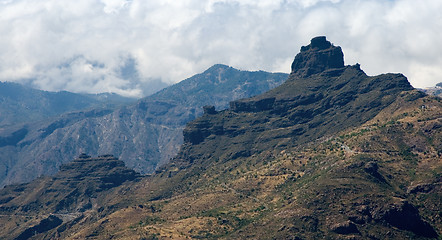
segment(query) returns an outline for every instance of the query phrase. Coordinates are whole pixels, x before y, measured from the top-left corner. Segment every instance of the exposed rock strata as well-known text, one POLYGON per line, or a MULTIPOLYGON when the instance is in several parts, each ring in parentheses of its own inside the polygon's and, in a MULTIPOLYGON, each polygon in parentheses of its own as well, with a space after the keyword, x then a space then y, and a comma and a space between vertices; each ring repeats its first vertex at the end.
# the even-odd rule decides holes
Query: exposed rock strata
POLYGON ((105 155, 94 158, 86 155, 82 155, 70 163, 61 166, 59 172, 52 177, 42 177, 28 184, 12 185, 6 186, 2 191, 0 197, 0 211, 11 214, 16 210, 31 212, 39 212, 54 213, 66 211, 77 211, 81 212, 93 207, 93 199, 97 197, 99 193, 123 184, 124 182, 137 180, 140 176, 139 174, 125 166, 124 162, 111 155, 105 155))

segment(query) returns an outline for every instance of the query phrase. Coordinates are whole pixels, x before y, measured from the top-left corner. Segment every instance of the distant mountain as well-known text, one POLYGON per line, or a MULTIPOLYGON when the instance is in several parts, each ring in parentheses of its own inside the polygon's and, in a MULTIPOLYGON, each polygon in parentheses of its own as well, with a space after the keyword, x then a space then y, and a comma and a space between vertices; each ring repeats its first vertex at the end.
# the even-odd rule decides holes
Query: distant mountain
POLYGON ((0 128, 20 123, 42 120, 68 112, 91 108, 104 107, 113 107, 124 103, 135 102, 136 99, 127 98, 114 94, 107 93, 99 94, 78 94, 64 91, 56 92, 51 92, 39 90, 24 86, 17 83, 5 82, 0 82, 0 128))
MULTIPOLYGON (((96 176, 90 166, 96 163, 103 166, 107 163, 99 159, 74 160, 75 169, 88 169, 86 178, 75 179, 63 177, 73 167, 61 167, 61 172, 50 180, 36 180, 28 184, 9 186, 0 191, 0 223, 3 227, 0 238, 16 238, 34 233, 34 239, 269 239, 439 239, 442 232, 442 223, 440 219, 442 180, 442 103, 440 98, 427 95, 413 88, 402 74, 384 74, 377 76, 367 76, 358 65, 344 66, 342 49, 333 45, 323 37, 317 37, 296 56, 288 80, 278 87, 255 97, 231 101, 229 109, 221 110, 211 106, 204 106, 204 115, 187 124, 184 130, 184 142, 176 157, 156 171, 153 175, 130 179, 119 185, 111 185, 100 193, 84 191, 88 176, 96 176)), ((101 186, 107 175, 98 169, 97 178, 90 179, 101 186)), ((163 109, 155 107, 156 113, 163 109)))
POLYGON ((129 97, 125 97, 115 93, 104 93, 90 94, 82 93, 84 94, 79 94, 93 99, 94 99, 102 103, 105 103, 106 105, 113 106, 113 105, 118 106, 124 104, 133 103, 137 101, 139 99, 129 97))
POLYGON ((436 96, 442 97, 442 82, 437 84, 435 85, 437 86, 433 87, 426 88, 422 89, 418 89, 428 94, 436 96))
MULTIPOLYGON (((288 74, 282 73, 270 73, 262 71, 257 71, 253 72, 247 71, 241 71, 221 64, 217 64, 208 69, 204 72, 172 86, 166 88, 151 96, 146 98, 147 101, 172 101, 191 106, 203 106, 209 104, 216 106, 217 109, 224 109, 228 107, 230 101, 253 96, 260 94, 278 86, 287 79, 288 74)), ((198 110, 202 113, 202 107, 198 110)))
POLYGON ((121 107, 115 110, 105 109, 97 109, 68 113, 49 121, 44 121, 19 125, 0 130, 0 186, 8 184, 29 181, 41 175, 54 174, 60 165, 69 161, 82 153, 112 154, 124 160, 127 166, 143 174, 153 172, 157 166, 165 163, 176 154, 183 140, 182 131, 186 123, 201 115, 203 105, 214 105, 219 109, 227 108, 229 102, 236 99, 257 95, 279 85, 287 79, 287 74, 275 73, 240 71, 224 65, 215 65, 204 72, 160 91, 133 104, 121 107))

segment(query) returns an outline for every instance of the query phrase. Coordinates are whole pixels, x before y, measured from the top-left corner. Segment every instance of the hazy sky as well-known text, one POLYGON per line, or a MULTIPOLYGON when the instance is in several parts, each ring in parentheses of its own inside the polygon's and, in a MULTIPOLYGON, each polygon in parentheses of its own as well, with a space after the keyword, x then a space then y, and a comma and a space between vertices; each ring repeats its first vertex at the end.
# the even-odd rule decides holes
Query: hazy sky
POLYGON ((171 84, 201 72, 219 62, 239 69, 290 72, 290 65, 301 46, 309 44, 310 38, 323 34, 333 43, 343 48, 346 64, 360 63, 363 70, 370 75, 391 72, 400 72, 405 74, 414 87, 433 86, 442 80, 442 0, 207 0, 0 0, 0 81, 12 81, 24 83, 45 90, 65 90, 77 92, 114 92, 129 96, 142 96, 160 85, 159 80, 171 84))

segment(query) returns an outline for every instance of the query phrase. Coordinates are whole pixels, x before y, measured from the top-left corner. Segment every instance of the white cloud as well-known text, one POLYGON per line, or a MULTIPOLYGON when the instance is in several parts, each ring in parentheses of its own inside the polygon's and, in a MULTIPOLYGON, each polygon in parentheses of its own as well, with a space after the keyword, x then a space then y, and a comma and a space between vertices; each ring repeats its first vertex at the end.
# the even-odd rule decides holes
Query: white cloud
POLYGON ((130 5, 130 1, 124 0, 101 0, 101 2, 105 4, 103 11, 108 14, 111 13, 118 14, 120 10, 124 9, 129 3, 130 5))
POLYGON ((205 0, 160 1, 148 0, 83 0, 71 1, 49 0, 16 0, 10 1, 2 0, 0 6, 0 80, 25 82, 42 89, 92 92, 111 91, 126 95, 141 96, 150 83, 156 87, 159 79, 168 83, 173 83, 200 72, 216 63, 222 63, 249 70, 290 71, 290 63, 302 45, 307 45, 312 37, 325 34, 331 42, 343 48, 347 64, 361 63, 364 70, 372 75, 388 72, 401 72, 408 76, 411 83, 417 87, 431 86, 442 81, 442 46, 439 42, 442 37, 442 14, 442 1, 438 0, 344 0, 205 0), (122 74, 122 70, 127 64, 130 60, 132 75, 122 74))

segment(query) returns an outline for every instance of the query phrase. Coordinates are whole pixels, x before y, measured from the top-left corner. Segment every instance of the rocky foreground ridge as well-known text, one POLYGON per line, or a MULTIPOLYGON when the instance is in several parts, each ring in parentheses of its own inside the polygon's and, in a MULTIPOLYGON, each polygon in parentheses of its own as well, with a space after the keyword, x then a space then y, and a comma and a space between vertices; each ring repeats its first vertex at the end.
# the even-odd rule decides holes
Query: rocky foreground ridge
MULTIPOLYGON (((12 185, 4 187, 0 193, 0 215, 19 216, 20 220, 14 224, 26 224, 28 216, 39 215, 38 219, 34 220, 37 224, 29 228, 21 229, 21 233, 12 231, 2 233, 8 236, 12 236, 16 235, 16 239, 27 239, 36 233, 44 232, 56 227, 63 228, 67 226, 60 226, 63 222, 68 222, 73 220, 78 221, 87 215, 89 211, 100 211, 100 197, 104 194, 111 194, 106 192, 127 182, 134 182, 139 180, 141 176, 134 171, 125 167, 124 162, 111 155, 104 155, 93 158, 85 154, 83 154, 71 162, 61 166, 58 173, 52 177, 42 177, 26 184, 12 185)), ((11 223, 6 223, 4 230, 11 223)))
MULTIPOLYGON (((47 220, 57 227, 39 230, 33 239, 61 238, 66 239, 310 239, 437 239, 442 233, 441 209, 442 137, 442 103, 440 98, 426 95, 413 89, 402 74, 385 74, 377 76, 367 76, 358 65, 344 66, 342 49, 328 42, 324 36, 313 39, 295 58, 291 75, 287 81, 279 87, 255 97, 231 102, 230 109, 219 111, 210 105, 204 108, 204 115, 188 124, 183 132, 184 142, 177 156, 151 176, 143 177, 137 182, 127 182, 96 195, 97 208, 89 208, 81 219, 61 219, 63 223, 53 217, 47 220)), ((11 196, 0 205, 0 210, 15 202, 17 211, 0 215, 0 224, 4 224, 6 232, 3 236, 20 236, 32 230, 41 229, 41 216, 35 212, 27 215, 27 221, 23 220, 24 213, 19 197, 11 196)), ((36 191, 28 188, 22 196, 32 196, 36 191)), ((2 189, 0 196, 7 196, 2 189)))

